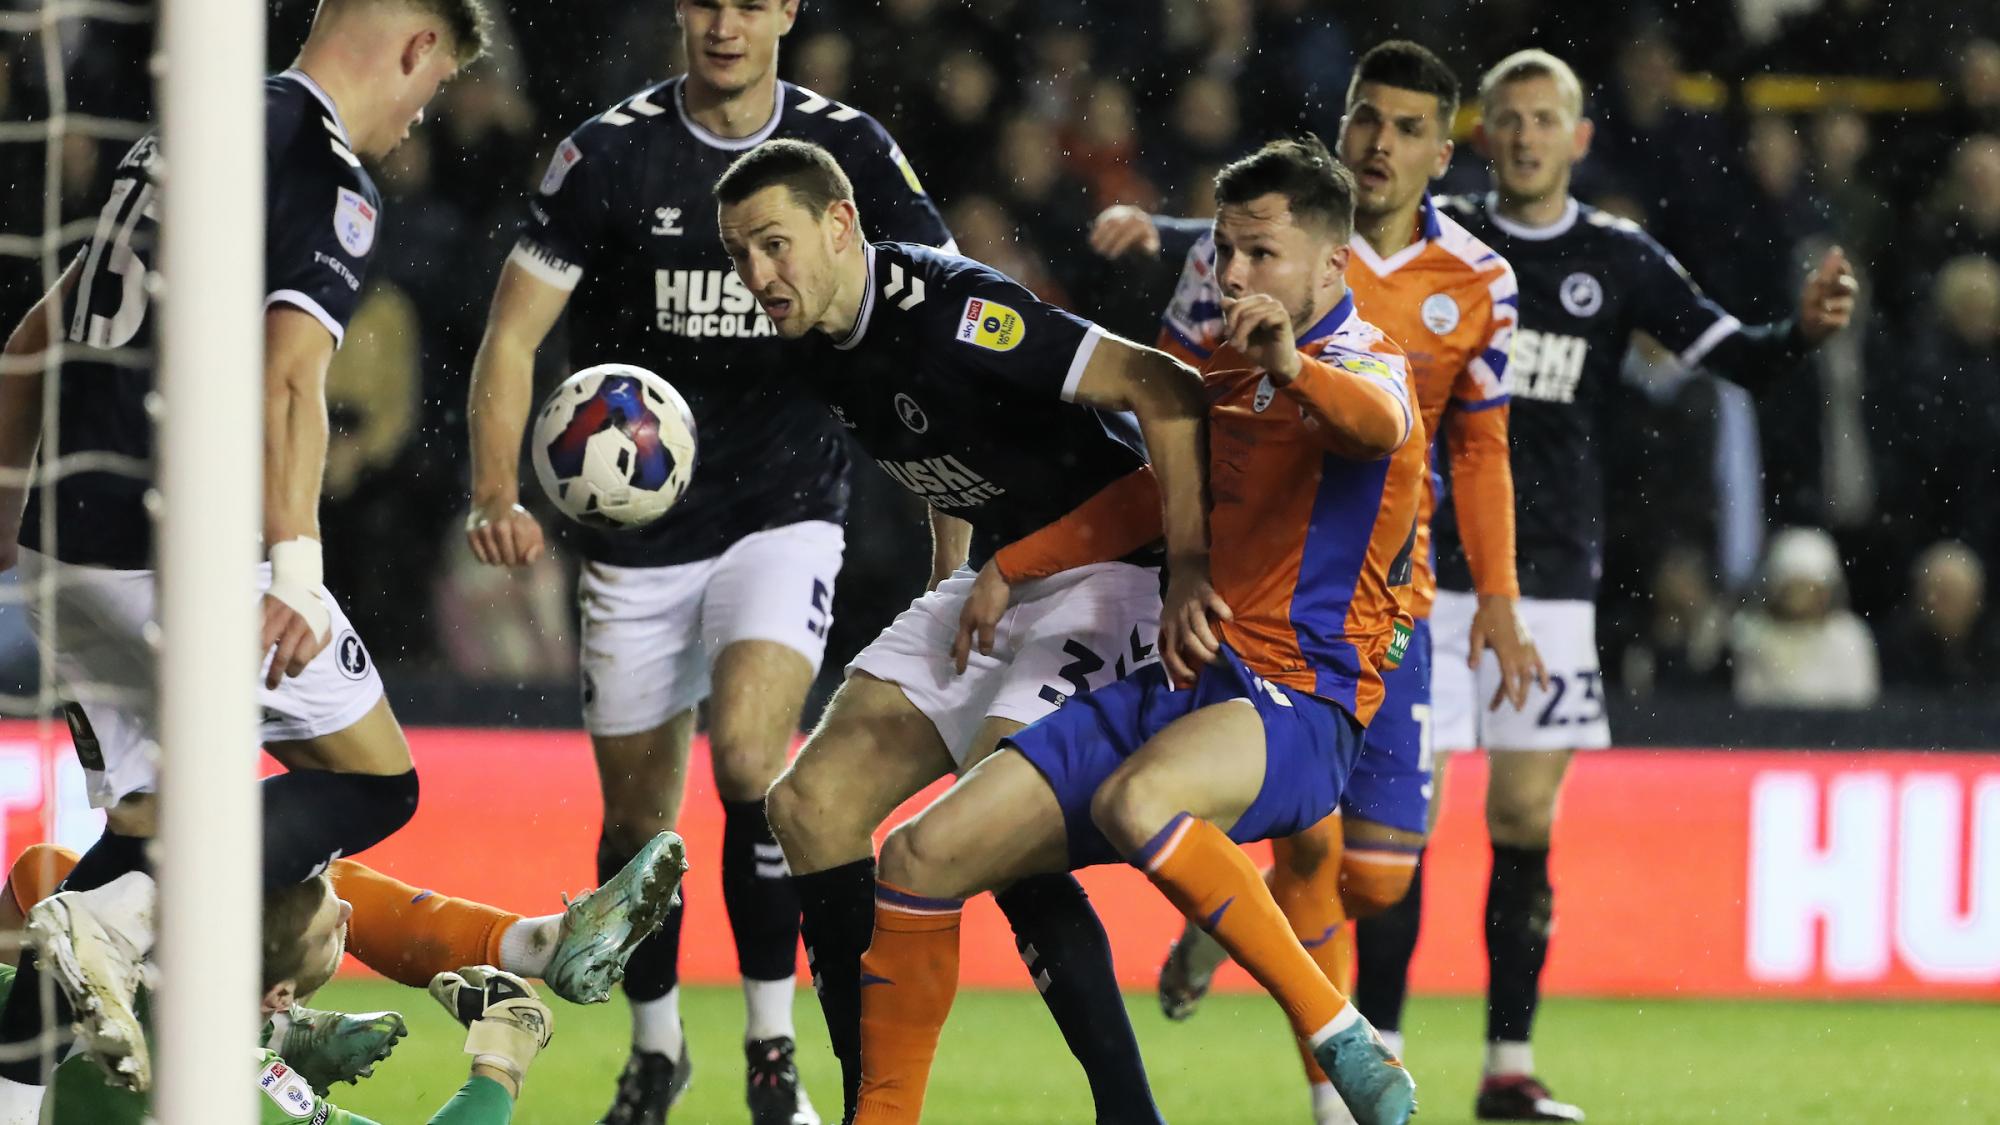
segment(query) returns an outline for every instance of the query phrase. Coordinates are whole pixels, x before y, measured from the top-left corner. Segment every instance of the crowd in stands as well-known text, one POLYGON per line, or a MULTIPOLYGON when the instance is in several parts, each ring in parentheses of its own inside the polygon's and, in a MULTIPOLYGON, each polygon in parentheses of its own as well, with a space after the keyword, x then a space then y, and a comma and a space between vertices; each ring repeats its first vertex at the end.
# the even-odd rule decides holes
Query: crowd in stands
MULTIPOLYGON (((2000 681, 2000 619, 1985 599, 1985 568, 2000 550, 2000 138, 2000 7, 1984 1, 1682 0, 1650 9, 1564 0, 1364 0, 1336 5, 1307 0, 808 0, 780 58, 784 76, 873 113, 902 144, 965 251, 1117 330, 1148 340, 1178 261, 1101 261, 1084 243, 1092 215, 1117 202, 1184 216, 1210 213, 1213 171, 1269 137, 1303 127, 1333 137, 1354 56, 1380 38, 1410 36, 1441 52, 1470 90, 1482 69, 1517 47, 1540 45, 1567 57, 1584 77, 1598 139, 1575 184, 1580 197, 1646 225, 1720 303, 1748 324, 1788 315, 1807 267, 1827 245, 1842 245, 1863 279, 1857 327, 1820 352, 1808 368, 1756 399, 1639 341, 1605 435, 1612 527, 1601 618, 1608 678, 1629 694, 1732 691, 1749 704, 1864 706, 1884 690, 1945 691, 2000 681)), ((616 99, 679 69, 672 5, 507 3, 496 56, 442 93, 427 124, 379 172, 386 215, 366 302, 336 363, 326 511, 328 578, 384 664, 480 680, 561 682, 574 676, 567 577, 559 558, 520 575, 480 568, 463 548, 467 381, 493 282, 550 150, 571 128, 616 99)), ((851 537, 828 666, 832 671, 920 587, 927 565, 920 511, 861 462, 853 518, 900 531, 851 537)), ((57 185, 65 222, 89 218, 103 173, 127 140, 63 143, 51 175, 41 145, 0 144, 0 234, 40 240, 44 181, 57 185)), ((124 25, 69 20, 63 46, 71 93, 88 89, 99 114, 143 118, 150 104, 143 35, 124 25)), ((0 35, 0 120, 33 120, 52 104, 36 35, 0 35)), ((305 29, 311 0, 272 0, 271 63, 282 67, 305 29)), ((24 311, 43 282, 42 260, 0 258, 6 317, 24 311)), ((1486 169, 1466 137, 1441 190, 1485 191, 1486 169)), ((543 377, 559 377, 561 348, 548 347, 543 377)))

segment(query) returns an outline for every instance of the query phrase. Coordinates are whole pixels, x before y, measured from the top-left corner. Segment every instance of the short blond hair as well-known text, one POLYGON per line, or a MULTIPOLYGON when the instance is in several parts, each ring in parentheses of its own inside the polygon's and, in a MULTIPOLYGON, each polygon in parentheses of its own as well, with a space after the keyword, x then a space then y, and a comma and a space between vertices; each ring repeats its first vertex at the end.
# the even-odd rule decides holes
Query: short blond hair
POLYGON ((1574 70, 1564 61, 1546 50, 1531 48, 1518 51, 1506 57, 1487 71, 1480 80, 1479 91, 1482 109, 1487 109, 1499 88, 1510 83, 1538 77, 1548 77, 1554 81, 1573 114, 1581 118, 1583 107, 1583 94, 1581 82, 1574 70))

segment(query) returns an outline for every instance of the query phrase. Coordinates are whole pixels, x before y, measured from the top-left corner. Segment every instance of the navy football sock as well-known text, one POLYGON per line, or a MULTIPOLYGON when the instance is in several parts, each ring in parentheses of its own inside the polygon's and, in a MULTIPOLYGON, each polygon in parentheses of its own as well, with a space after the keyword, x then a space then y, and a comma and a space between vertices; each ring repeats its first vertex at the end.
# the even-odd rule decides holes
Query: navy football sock
POLYGON ((1358 981, 1354 1002, 1358 1011, 1380 1031, 1398 1031, 1407 994, 1409 967, 1419 935, 1422 905, 1423 856, 1420 852, 1412 879, 1404 898, 1388 910, 1356 921, 1358 981))
POLYGON ((873 856, 837 867, 793 878, 801 909, 801 926, 816 989, 828 1028, 830 1043, 843 1071, 844 1122, 852 1122, 861 1079, 860 1036, 860 960, 873 941, 876 891, 875 862, 873 856))
POLYGON ((1017 946, 1037 988, 1073 1054, 1086 1071, 1100 1125, 1123 1123, 1157 1125, 1162 1119, 1152 1099, 1142 1059, 1117 982, 1107 936, 1083 889, 1071 874, 1028 877, 995 897, 1013 928, 1017 946))
POLYGON ((1487 1038, 1489 1042, 1529 1042, 1539 997, 1539 979, 1545 962, 1552 923, 1553 894, 1548 875, 1548 848, 1522 848, 1494 845, 1486 913, 1486 935, 1489 963, 1489 981, 1487 1001, 1487 1038))
POLYGON ((721 867, 724 900, 735 940, 740 972, 748 980, 774 981, 792 977, 796 969, 800 905, 780 848, 768 824, 764 799, 745 802, 723 802, 725 820, 721 867))
POLYGON ((324 870, 333 859, 357 854, 387 838, 411 819, 418 805, 419 785, 415 769, 396 775, 376 775, 315 770, 295 770, 265 779, 263 783, 264 889, 268 891, 305 881, 324 870))

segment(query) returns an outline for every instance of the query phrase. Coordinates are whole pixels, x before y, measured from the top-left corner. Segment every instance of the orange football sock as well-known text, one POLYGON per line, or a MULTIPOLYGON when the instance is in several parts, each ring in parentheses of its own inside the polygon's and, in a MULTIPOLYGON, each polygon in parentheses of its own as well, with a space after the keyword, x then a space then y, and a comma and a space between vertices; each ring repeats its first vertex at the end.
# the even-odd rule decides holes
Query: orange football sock
POLYGON ((914 1125, 919 1119, 940 1033, 955 998, 959 965, 959 938, 962 901, 917 896, 878 880, 873 942, 861 961, 861 1015, 862 1077, 854 1125, 914 1125))
POLYGON ((77 852, 51 844, 39 843, 30 846, 16 859, 6 878, 18 908, 24 913, 49 896, 80 860, 77 852))
POLYGON ((1254 864, 1220 829, 1183 811, 1131 859, 1180 910, 1204 928, 1281 1004, 1297 1035, 1317 1041, 1340 1021, 1351 1023, 1356 1017, 1342 992, 1331 983, 1299 942, 1254 864))
POLYGON ((472 965, 501 963, 501 938, 509 927, 524 917, 497 908, 416 888, 351 860, 336 860, 329 869, 336 893, 354 907, 349 926, 348 950, 371 968, 400 983, 423 989, 437 973, 472 965))
MULTIPOLYGON (((1274 865, 1267 879, 1272 893, 1297 938, 1331 984, 1344 993, 1351 987, 1354 968, 1353 937, 1340 897, 1343 846, 1341 821, 1331 816, 1298 836, 1274 841, 1274 865)), ((1309 1082, 1321 1083, 1329 1081, 1312 1057, 1311 1044, 1302 1038, 1297 1042, 1309 1082)))

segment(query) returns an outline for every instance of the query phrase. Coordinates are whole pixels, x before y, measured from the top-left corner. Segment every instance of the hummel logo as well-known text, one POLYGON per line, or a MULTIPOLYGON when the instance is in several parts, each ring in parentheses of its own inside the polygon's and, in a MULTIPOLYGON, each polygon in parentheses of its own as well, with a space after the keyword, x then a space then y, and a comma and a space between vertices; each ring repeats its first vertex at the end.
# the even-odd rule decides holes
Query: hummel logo
POLYGON ((651 228, 650 233, 663 236, 684 234, 684 229, 679 224, 683 209, 676 207, 655 207, 655 215, 658 221, 656 225, 651 228))

